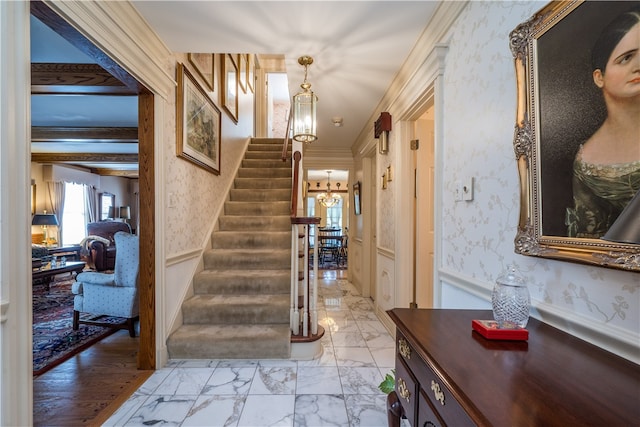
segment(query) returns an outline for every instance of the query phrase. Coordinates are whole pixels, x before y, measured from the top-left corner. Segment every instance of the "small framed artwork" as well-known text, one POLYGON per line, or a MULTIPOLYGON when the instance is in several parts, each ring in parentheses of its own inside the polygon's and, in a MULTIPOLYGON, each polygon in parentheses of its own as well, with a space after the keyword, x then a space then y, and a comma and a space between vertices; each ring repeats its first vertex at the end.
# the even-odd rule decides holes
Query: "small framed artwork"
POLYGON ((248 67, 248 63, 247 54, 239 54, 239 80, 238 78, 240 88, 242 89, 243 93, 247 93, 247 89, 248 67))
POLYGON ((214 91, 214 73, 215 55, 211 53, 188 53, 188 59, 190 63, 194 68, 196 72, 201 78, 210 91, 214 91))
POLYGON ((232 54, 224 54, 221 61, 222 88, 222 106, 234 122, 238 123, 238 67, 232 54))
POLYGON ((220 155, 221 115, 220 111, 186 67, 182 64, 178 64, 177 77, 178 83, 176 105, 176 125, 177 133, 176 146, 177 156, 192 162, 202 168, 217 175, 220 173, 220 155))
POLYGON ((354 184, 353 188, 354 206, 354 211, 355 215, 360 215, 361 213, 361 186, 359 180, 358 182, 354 184))
POLYGON ((248 90, 250 90, 253 94, 254 90, 255 68, 255 55, 253 54, 249 54, 248 57, 247 80, 247 84, 248 90))

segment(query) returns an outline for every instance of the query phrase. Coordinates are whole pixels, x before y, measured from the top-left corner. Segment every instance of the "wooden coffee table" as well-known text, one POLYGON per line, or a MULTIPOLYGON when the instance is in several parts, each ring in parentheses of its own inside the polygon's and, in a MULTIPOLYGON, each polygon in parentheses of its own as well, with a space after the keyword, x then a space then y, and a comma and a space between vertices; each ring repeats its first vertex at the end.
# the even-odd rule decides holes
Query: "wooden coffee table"
POLYGON ((36 283, 36 281, 40 281, 45 284, 47 290, 49 290, 50 284, 54 276, 68 272, 76 274, 82 272, 85 267, 85 262, 70 261, 63 266, 52 267, 48 264, 42 267, 33 269, 32 274, 32 285, 36 283))

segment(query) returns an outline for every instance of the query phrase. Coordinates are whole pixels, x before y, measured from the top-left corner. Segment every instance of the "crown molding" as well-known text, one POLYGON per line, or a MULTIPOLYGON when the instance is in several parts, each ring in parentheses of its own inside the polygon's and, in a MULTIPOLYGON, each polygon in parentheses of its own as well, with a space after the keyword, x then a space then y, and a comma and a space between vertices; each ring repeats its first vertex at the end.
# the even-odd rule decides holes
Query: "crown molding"
POLYGON ((118 58, 122 67, 149 89, 166 100, 170 100, 173 96, 176 83, 173 74, 173 54, 160 39, 130 2, 96 2, 49 0, 45 0, 44 3, 79 31, 100 49, 111 58, 118 58))

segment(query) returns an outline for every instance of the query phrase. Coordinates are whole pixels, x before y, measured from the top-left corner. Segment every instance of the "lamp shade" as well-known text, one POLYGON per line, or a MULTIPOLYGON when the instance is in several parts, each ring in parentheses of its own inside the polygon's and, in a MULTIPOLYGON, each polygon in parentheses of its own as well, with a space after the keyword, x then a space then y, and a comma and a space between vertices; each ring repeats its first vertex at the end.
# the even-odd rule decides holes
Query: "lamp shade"
POLYGON ((640 244, 640 191, 638 191, 611 226, 607 232, 601 239, 620 243, 640 244))
POLYGON ((35 214, 32 219, 32 225, 38 226, 58 226, 59 224, 57 219, 54 214, 49 214, 43 213, 45 214, 35 214))
POLYGON ((107 218, 111 219, 115 218, 115 208, 114 206, 110 206, 109 205, 108 210, 107 218))
POLYGON ((130 207, 128 206, 121 206, 119 209, 119 213, 118 217, 124 219, 130 219, 130 207))

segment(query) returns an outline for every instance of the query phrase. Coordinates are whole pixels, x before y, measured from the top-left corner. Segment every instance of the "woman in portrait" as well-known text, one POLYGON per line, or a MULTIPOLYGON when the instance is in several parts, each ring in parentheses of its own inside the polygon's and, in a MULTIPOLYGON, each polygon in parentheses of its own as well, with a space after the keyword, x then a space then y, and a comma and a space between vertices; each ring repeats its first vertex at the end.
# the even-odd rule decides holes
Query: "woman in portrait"
POLYGON ((591 58, 594 84, 601 90, 607 110, 607 117, 597 131, 580 146, 573 163, 573 207, 567 209, 566 222, 569 237, 588 238, 599 238, 604 235, 623 209, 640 189, 640 6, 618 16, 605 28, 593 47, 591 58))

